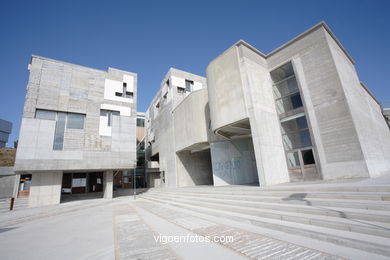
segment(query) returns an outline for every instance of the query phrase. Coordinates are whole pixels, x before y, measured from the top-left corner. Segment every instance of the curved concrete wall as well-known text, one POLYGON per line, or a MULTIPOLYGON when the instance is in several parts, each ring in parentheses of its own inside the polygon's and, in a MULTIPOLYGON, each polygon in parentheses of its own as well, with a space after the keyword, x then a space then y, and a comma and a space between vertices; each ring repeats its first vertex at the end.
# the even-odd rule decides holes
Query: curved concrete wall
POLYGON ((208 142, 208 124, 209 120, 208 111, 208 96, 207 89, 202 89, 192 93, 183 100, 176 108, 173 112, 174 127, 175 137, 175 151, 179 151, 193 148, 198 144, 204 144, 208 142))
POLYGON ((210 63, 206 70, 210 109, 210 114, 212 129, 214 131, 222 127, 246 118, 248 118, 246 107, 244 100, 243 87, 241 78, 239 62, 238 50, 237 46, 233 46, 210 63))

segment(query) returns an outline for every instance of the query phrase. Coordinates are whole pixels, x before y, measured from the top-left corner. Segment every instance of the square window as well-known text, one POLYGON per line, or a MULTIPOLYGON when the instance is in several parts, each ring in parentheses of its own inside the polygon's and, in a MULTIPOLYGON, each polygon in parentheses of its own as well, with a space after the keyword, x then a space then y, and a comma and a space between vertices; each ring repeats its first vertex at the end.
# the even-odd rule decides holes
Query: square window
POLYGON ((180 93, 185 93, 186 91, 186 89, 181 87, 177 87, 177 92, 180 93))

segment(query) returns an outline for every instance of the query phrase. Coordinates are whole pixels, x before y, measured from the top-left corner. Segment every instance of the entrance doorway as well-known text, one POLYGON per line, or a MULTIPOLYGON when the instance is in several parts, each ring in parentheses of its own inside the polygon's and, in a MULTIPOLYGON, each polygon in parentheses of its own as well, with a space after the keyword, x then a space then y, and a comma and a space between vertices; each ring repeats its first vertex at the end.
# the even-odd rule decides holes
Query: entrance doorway
POLYGON ((78 199, 82 199, 99 198, 103 197, 103 172, 78 172, 74 173, 70 172, 64 172, 63 175, 61 193, 61 202, 74 200, 78 199))
POLYGON ((30 174, 22 174, 20 177, 19 185, 18 190, 18 196, 19 198, 24 197, 29 197, 30 188, 31 184, 32 175, 30 174))

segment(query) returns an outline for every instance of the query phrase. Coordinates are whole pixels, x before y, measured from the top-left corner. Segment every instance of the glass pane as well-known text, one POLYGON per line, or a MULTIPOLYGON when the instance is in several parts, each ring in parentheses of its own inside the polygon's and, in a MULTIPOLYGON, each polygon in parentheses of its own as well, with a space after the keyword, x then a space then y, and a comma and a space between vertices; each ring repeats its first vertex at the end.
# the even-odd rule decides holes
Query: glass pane
POLYGON ((298 90, 298 86, 295 77, 294 77, 292 78, 291 78, 278 84, 274 85, 273 89, 275 97, 276 98, 280 98, 283 96, 285 96, 291 93, 297 92, 298 90))
POLYGON ((56 125, 55 128, 54 142, 53 149, 56 150, 62 150, 63 148, 64 134, 66 118, 66 113, 60 112, 58 112, 56 125))
POLYGON ((276 101, 276 106, 278 114, 282 114, 297 108, 302 107, 302 103, 301 98, 299 93, 297 93, 290 96, 285 97, 276 101))
POLYGON ((54 111, 42 110, 38 110, 37 108, 35 117, 39 119, 52 120, 56 120, 56 113, 58 113, 54 111))
POLYGON ((192 81, 187 80, 185 81, 186 87, 186 91, 191 92, 193 83, 192 81))
POLYGON ((84 123, 85 115, 81 114, 68 113, 67 124, 67 128, 74 129, 84 129, 84 123))
POLYGON ((113 116, 120 116, 120 112, 118 111, 109 111, 109 115, 108 126, 112 126, 113 120, 113 116))
POLYGON ((304 147, 311 146, 311 143, 309 130, 304 130, 302 131, 301 131, 293 133, 288 133, 283 135, 283 142, 286 150, 290 150, 299 148, 304 147))
POLYGON ((300 132, 301 146, 299 147, 303 147, 310 146, 312 145, 311 141, 310 134, 309 130, 305 130, 300 132))
POLYGON ((144 127, 144 119, 140 118, 137 118, 137 126, 142 127, 144 127))
POLYGON ((302 117, 292 119, 281 123, 282 129, 282 134, 287 134, 285 133, 291 132, 298 131, 298 130, 307 128, 307 124, 306 117, 304 116, 300 116, 302 117))
POLYGON ((302 156, 304 165, 308 165, 315 164, 315 161, 312 149, 308 150, 306 150, 302 151, 302 156))
POLYGON ((299 167, 300 165, 298 152, 289 152, 291 153, 287 153, 287 157, 288 165, 291 167, 299 167))
POLYGON ((303 106, 300 94, 299 93, 295 93, 297 94, 294 94, 290 96, 291 100, 292 108, 295 109, 303 106))

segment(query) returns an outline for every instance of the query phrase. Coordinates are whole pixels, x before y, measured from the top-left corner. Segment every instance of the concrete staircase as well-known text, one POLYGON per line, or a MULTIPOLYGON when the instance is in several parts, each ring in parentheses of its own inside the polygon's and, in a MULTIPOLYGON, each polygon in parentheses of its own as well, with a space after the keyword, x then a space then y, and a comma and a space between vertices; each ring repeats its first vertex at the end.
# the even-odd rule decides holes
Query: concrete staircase
POLYGON ((278 239, 284 240, 282 233, 286 239, 292 235, 295 241, 288 241, 299 244, 300 240, 305 241, 304 246, 308 247, 312 244, 316 244, 316 249, 328 253, 334 254, 331 244, 346 252, 341 256, 350 258, 355 258, 360 251, 370 254, 373 258, 390 257, 390 185, 384 186, 364 186, 336 185, 330 186, 314 185, 291 186, 287 185, 274 188, 265 188, 240 186, 222 187, 209 187, 205 186, 171 189, 152 189, 141 195, 142 198, 157 204, 173 207, 179 212, 184 210, 197 216, 216 221, 228 221, 238 227, 242 225, 268 230, 267 234, 278 233, 278 239), (354 252, 349 257, 348 251, 354 252), (305 242, 312 241, 309 245, 305 242))
MULTIPOLYGON (((14 211, 24 209, 28 207, 28 198, 18 198, 14 200, 14 205, 13 209, 14 211)), ((7 198, 3 199, 0 199, 0 214, 4 213, 9 212, 11 198, 7 198)))

